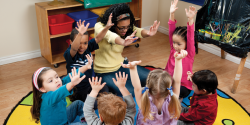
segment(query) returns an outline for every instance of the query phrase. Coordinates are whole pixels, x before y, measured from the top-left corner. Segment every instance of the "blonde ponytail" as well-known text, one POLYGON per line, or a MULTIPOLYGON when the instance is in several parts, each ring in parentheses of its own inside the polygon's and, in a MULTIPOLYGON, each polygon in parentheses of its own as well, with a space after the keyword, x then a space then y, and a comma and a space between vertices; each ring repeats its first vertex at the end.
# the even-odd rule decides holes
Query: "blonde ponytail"
POLYGON ((176 118, 177 120, 180 116, 181 110, 181 105, 179 101, 179 100, 175 94, 174 93, 171 97, 171 98, 168 108, 171 118, 176 118))
POLYGON ((144 123, 146 120, 146 119, 153 120, 153 117, 151 113, 150 102, 148 94, 149 94, 148 90, 144 92, 142 96, 141 104, 141 108, 142 114, 144 118, 143 119, 144 123))

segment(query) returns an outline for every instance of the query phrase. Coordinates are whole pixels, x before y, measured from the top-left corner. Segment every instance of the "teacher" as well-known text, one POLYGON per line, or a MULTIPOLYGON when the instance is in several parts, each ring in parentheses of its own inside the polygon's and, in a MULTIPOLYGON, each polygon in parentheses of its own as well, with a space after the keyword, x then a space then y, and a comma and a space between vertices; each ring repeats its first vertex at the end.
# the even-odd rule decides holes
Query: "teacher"
MULTIPOLYGON (((124 46, 128 46, 130 44, 135 40, 139 38, 143 38, 148 37, 155 35, 160 24, 160 21, 157 25, 157 21, 151 26, 149 31, 144 29, 140 28, 134 26, 135 18, 128 5, 124 3, 121 4, 116 4, 107 9, 104 14, 100 18, 100 22, 96 23, 94 28, 95 30, 95 36, 104 29, 106 25, 113 25, 106 34, 103 39, 103 40, 98 43, 99 49, 95 51, 94 70, 98 77, 102 77, 102 83, 106 82, 107 86, 109 87, 111 91, 121 97, 121 93, 118 88, 113 82, 112 78, 116 78, 115 73, 124 72, 129 75, 126 83, 126 87, 134 97, 134 89, 131 82, 129 69, 121 67, 121 62, 127 65, 128 61, 123 59, 125 58, 121 56, 124 48, 124 46)), ((137 66, 138 73, 142 86, 146 86, 146 81, 149 71, 149 70, 144 68, 140 66, 137 66)))

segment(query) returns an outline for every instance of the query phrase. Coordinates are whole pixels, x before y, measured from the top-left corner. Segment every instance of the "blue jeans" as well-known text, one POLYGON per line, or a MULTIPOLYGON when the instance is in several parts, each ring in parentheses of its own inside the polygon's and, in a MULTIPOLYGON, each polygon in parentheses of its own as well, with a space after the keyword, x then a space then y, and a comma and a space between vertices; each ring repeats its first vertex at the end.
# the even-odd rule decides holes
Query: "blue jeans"
MULTIPOLYGON (((116 78, 115 73, 124 72, 126 73, 124 74, 128 74, 128 78, 125 86, 132 95, 134 98, 134 88, 131 81, 130 72, 128 68, 124 68, 121 66, 118 70, 113 72, 107 73, 98 73, 97 75, 98 77, 102 77, 102 83, 106 82, 106 84, 109 88, 109 90, 115 94, 119 95, 117 96, 122 96, 122 95, 118 88, 114 83, 112 79, 113 78, 117 79, 116 78)), ((150 71, 150 70, 143 68, 145 67, 137 66, 137 69, 141 84, 141 85, 143 88, 146 84, 146 80, 148 75, 150 71)), ((128 62, 126 61, 124 61, 124 64, 128 64, 128 62)))
POLYGON ((84 103, 82 101, 78 100, 77 100, 73 102, 65 109, 67 110, 68 124, 66 125, 87 125, 87 123, 85 122, 75 122, 73 124, 74 119, 75 120, 77 116, 80 116, 80 120, 78 121, 81 121, 82 118, 84 118, 83 109, 84 103))

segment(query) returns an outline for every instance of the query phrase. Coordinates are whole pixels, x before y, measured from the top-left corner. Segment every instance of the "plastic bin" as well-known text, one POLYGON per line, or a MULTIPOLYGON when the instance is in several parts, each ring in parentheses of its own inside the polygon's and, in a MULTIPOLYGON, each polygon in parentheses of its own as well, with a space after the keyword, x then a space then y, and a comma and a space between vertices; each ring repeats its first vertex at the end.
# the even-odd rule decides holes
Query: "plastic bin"
MULTIPOLYGON (((79 21, 81 18, 81 22, 82 21, 86 20, 85 21, 84 25, 87 25, 85 24, 90 23, 89 28, 94 27, 97 21, 97 18, 100 17, 96 14, 90 11, 86 10, 82 11, 81 11, 69 13, 67 15, 75 20, 75 21, 79 21)), ((74 27, 77 27, 76 22, 73 23, 74 27)))
POLYGON ((74 20, 65 14, 57 14, 59 15, 54 15, 48 16, 49 26, 50 34, 53 35, 69 32, 71 32, 72 28, 72 24, 74 23, 74 20))
POLYGON ((103 16, 101 15, 105 13, 104 12, 110 7, 102 7, 104 8, 92 9, 90 11, 100 16, 103 16))

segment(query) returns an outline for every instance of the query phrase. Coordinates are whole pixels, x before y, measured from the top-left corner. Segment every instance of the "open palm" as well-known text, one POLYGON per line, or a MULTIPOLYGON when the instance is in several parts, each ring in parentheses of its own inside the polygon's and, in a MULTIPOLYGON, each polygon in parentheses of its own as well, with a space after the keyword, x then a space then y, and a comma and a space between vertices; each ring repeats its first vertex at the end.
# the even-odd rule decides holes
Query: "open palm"
POLYGON ((84 26, 85 19, 82 23, 80 18, 79 22, 77 22, 78 29, 76 26, 75 28, 80 34, 84 34, 87 30, 90 24, 88 22, 86 26, 84 26))
POLYGON ((190 5, 189 10, 185 9, 186 13, 186 16, 191 19, 195 16, 197 12, 195 7, 192 6, 192 8, 190 5))
POLYGON ((172 14, 173 13, 179 8, 177 6, 176 8, 178 1, 179 0, 173 0, 175 1, 171 1, 170 13, 172 14))

